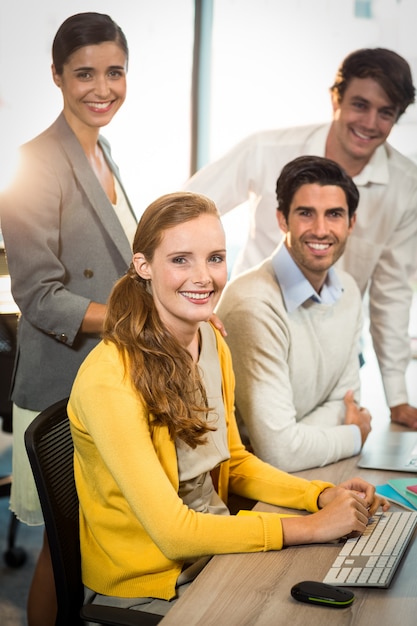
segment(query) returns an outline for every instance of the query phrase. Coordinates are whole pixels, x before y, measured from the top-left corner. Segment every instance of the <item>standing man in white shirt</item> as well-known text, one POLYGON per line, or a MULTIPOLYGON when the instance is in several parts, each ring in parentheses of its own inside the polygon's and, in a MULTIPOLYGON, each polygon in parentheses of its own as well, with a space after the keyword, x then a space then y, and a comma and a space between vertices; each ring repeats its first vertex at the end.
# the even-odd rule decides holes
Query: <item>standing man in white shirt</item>
POLYGON ((226 340, 231 350, 236 378, 236 414, 243 441, 251 445, 255 454, 263 460, 285 471, 296 471, 324 465, 358 454, 371 429, 369 412, 359 405, 360 390, 358 348, 362 327, 362 304, 359 289, 351 275, 333 267, 342 254, 355 223, 359 194, 351 178, 333 161, 321 157, 303 156, 292 161, 283 168, 277 184, 278 223, 285 236, 272 255, 257 266, 231 280, 225 290, 219 304, 218 313, 229 331, 226 340))
POLYGON ((387 143, 387 139, 394 124, 414 100, 415 92, 408 63, 395 52, 382 48, 358 50, 348 55, 339 68, 331 93, 334 117, 330 124, 264 131, 246 138, 220 159, 197 172, 186 184, 187 189, 205 194, 213 199, 223 214, 245 201, 250 201, 250 227, 247 240, 234 269, 234 275, 256 264, 273 252, 281 236, 275 225, 275 199, 273 193, 276 179, 285 164, 300 155, 315 155, 328 157, 340 164, 353 179, 360 192, 360 202, 356 226, 339 264, 354 277, 363 296, 369 288, 370 329, 392 421, 417 429, 417 409, 409 404, 405 376, 410 357, 409 318, 412 295, 410 278, 417 264, 417 166, 387 143))

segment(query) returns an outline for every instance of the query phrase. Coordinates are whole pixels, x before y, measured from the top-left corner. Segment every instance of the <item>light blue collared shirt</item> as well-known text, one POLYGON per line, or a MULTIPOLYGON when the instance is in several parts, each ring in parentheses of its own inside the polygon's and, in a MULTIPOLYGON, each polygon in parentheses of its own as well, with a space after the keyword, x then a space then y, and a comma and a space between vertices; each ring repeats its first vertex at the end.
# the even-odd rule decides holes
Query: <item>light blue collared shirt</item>
POLYGON ((332 304, 336 302, 341 296, 343 292, 343 288, 337 275, 333 267, 330 268, 320 294, 318 294, 298 266, 290 254, 283 241, 275 251, 272 257, 272 263, 277 280, 280 286, 287 311, 291 313, 299 307, 305 302, 310 299, 317 303, 332 304))

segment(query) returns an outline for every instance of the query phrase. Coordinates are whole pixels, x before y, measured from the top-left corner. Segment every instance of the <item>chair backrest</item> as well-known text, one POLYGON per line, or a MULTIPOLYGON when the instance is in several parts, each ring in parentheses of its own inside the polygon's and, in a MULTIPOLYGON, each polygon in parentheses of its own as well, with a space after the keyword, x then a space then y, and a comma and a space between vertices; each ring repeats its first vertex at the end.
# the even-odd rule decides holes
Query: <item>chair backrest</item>
POLYGON ((73 455, 73 443, 70 430, 70 424, 66 410, 68 399, 63 399, 40 413, 29 426, 25 434, 25 444, 38 492, 43 514, 50 548, 56 588, 58 607, 58 615, 56 624, 77 626, 82 624, 79 614, 83 599, 83 588, 81 578, 81 571, 79 533, 79 503, 74 478, 73 455))
POLYGON ((10 433, 12 432, 12 403, 10 394, 16 351, 16 340, 18 319, 18 315, 14 313, 2 313, 0 316, 0 370, 1 374, 0 379, 0 417, 3 419, 2 426, 3 431, 10 433))
POLYGON ((83 589, 81 571, 79 528, 79 504, 74 475, 74 449, 67 412, 68 397, 56 403, 42 412, 34 419, 25 432, 25 444, 37 488, 43 514, 50 549, 56 589, 58 609, 56 626, 82 626, 86 622, 116 626, 154 626, 162 620, 161 615, 116 607, 93 604, 83 605, 83 589))

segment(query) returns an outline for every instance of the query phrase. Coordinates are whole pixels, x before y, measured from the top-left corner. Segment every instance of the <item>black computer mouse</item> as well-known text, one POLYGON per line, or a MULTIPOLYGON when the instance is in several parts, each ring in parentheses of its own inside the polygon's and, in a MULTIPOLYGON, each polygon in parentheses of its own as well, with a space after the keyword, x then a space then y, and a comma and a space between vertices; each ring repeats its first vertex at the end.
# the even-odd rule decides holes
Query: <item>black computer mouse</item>
POLYGON ((346 589, 320 582, 314 581, 303 581, 293 586, 291 590, 292 597, 298 601, 322 606, 326 606, 334 608, 344 608, 348 607, 353 603, 354 597, 354 593, 346 589))

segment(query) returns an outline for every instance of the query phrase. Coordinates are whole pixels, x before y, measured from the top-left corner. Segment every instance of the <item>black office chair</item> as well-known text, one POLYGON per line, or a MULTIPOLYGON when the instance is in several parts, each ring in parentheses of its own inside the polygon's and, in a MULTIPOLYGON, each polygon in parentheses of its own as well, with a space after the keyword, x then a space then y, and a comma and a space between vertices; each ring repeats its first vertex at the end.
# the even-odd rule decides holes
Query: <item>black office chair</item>
POLYGON ((83 589, 81 577, 81 569, 79 531, 79 504, 73 472, 73 443, 66 409, 68 398, 56 403, 39 414, 25 432, 25 443, 38 492, 42 509, 52 560, 57 595, 58 611, 56 626, 82 626, 83 620, 98 624, 118 626, 152 626, 161 622, 162 616, 133 610, 89 604, 83 606, 83 589))

